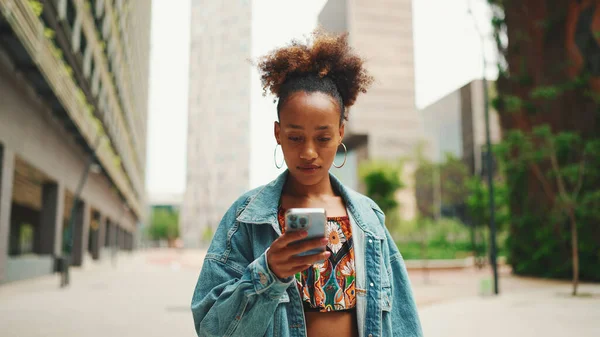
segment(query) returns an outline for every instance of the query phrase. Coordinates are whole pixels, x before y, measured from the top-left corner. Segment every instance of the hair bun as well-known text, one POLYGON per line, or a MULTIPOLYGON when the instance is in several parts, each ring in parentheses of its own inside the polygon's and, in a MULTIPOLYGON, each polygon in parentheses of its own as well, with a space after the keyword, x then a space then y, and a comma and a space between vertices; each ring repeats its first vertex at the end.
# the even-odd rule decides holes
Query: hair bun
POLYGON ((337 87, 345 107, 349 107, 354 104, 359 93, 365 93, 374 80, 363 66, 364 60, 356 54, 348 44, 348 34, 334 35, 329 34, 318 28, 311 34, 312 40, 308 40, 304 43, 294 40, 287 46, 275 50, 259 59, 258 67, 263 88, 265 94, 269 91, 279 98, 282 85, 290 75, 299 75, 313 73, 322 78, 327 76, 333 80, 337 87))

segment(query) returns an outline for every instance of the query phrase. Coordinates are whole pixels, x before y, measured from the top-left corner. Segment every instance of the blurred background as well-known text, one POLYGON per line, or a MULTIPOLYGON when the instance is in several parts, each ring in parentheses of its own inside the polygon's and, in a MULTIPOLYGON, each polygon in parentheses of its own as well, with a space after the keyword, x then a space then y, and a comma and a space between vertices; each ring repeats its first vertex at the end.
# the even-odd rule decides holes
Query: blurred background
POLYGON ((367 66, 377 82, 352 108, 344 142, 348 149, 346 165, 331 171, 349 186, 373 198, 387 214, 387 225, 405 259, 426 336, 600 336, 600 0, 511 1, 473 0, 0 0, 0 327, 2 336, 195 336, 189 303, 206 249, 224 212, 241 193, 272 181, 280 172, 273 163, 275 98, 263 93, 258 74, 250 61, 295 39, 306 39, 317 25, 335 33, 348 32, 351 45, 367 58, 367 66))

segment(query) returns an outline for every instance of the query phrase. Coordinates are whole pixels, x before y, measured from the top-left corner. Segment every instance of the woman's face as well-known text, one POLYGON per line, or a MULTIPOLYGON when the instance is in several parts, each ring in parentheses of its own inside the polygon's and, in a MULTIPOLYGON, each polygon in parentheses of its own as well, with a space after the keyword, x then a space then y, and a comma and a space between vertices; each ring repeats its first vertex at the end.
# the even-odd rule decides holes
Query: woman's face
POLYGON ((340 125, 340 109, 334 99, 328 95, 320 92, 308 93, 300 91, 292 94, 281 108, 279 123, 275 122, 275 136, 278 143, 282 147, 286 164, 290 173, 299 183, 306 186, 315 185, 328 176, 328 172, 334 160, 338 147, 342 141, 344 134, 344 125, 340 125))

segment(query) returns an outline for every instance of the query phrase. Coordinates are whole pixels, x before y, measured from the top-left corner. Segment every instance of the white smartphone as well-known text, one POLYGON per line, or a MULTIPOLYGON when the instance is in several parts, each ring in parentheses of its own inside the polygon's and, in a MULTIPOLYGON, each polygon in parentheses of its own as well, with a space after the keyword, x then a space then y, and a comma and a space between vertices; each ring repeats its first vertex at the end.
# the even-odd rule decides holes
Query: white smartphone
MULTIPOLYGON (((291 208, 285 212, 285 222, 286 232, 305 230, 309 233, 304 239, 297 241, 299 243, 308 240, 320 238, 324 238, 326 233, 325 229, 327 218, 325 209, 321 208, 291 208)), ((314 249, 298 254, 300 256, 312 255, 324 252, 327 246, 325 246, 314 249)), ((317 263, 321 263, 324 261, 317 261, 317 263)))

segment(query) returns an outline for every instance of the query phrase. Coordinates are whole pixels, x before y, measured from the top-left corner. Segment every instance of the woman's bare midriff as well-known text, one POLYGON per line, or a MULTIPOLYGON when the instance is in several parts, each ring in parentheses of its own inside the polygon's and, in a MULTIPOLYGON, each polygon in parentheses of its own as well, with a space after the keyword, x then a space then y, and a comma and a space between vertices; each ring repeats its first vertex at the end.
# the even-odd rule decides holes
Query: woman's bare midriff
POLYGON ((305 312, 307 332, 307 337, 358 337, 358 332, 357 319, 355 310, 349 311, 327 312, 326 313, 318 312, 305 312))

